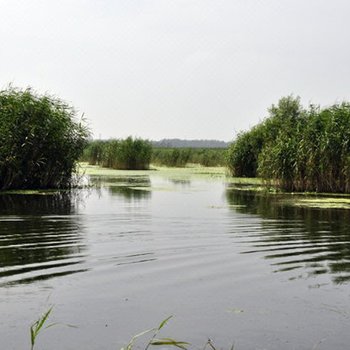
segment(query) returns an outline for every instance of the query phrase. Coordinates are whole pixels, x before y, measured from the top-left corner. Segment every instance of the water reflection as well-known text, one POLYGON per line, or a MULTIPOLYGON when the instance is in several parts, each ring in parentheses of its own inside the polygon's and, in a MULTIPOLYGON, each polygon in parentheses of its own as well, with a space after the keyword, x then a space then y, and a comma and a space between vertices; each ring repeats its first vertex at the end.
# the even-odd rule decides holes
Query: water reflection
POLYGON ((116 176, 112 177, 106 176, 105 177, 99 176, 90 176, 90 182, 94 187, 99 189, 103 188, 107 188, 110 194, 123 197, 129 200, 151 199, 151 182, 149 176, 141 175, 136 175, 132 176, 128 175, 129 176, 116 176))
POLYGON ((75 206, 70 193, 61 193, 57 194, 33 195, 8 194, 0 196, 0 286, 21 283, 26 283, 82 271, 80 265, 83 261, 85 246, 82 235, 79 219, 75 212, 75 206))
POLYGON ((171 178, 168 180, 174 184, 174 185, 184 187, 182 188, 187 188, 191 187, 191 180, 187 179, 177 179, 171 178))
POLYGON ((330 274, 334 283, 346 283, 350 281, 350 214, 348 210, 340 209, 321 209, 293 206, 288 197, 281 195, 266 195, 258 193, 229 189, 225 192, 227 200, 234 210, 243 213, 258 215, 263 218, 261 230, 255 231, 247 236, 242 237, 254 247, 244 253, 248 254, 262 252, 266 259, 270 259, 272 265, 276 267, 276 272, 289 271, 295 272, 290 279, 301 278, 319 275, 330 274))

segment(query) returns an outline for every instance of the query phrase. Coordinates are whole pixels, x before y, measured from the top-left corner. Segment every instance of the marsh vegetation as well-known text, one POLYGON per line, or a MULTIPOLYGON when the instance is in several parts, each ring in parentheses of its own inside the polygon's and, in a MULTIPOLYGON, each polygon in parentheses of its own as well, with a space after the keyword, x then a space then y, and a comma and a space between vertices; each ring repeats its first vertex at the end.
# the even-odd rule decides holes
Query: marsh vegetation
POLYGON ((142 170, 149 169, 152 153, 152 147, 150 141, 129 137, 125 139, 97 140, 90 141, 84 152, 83 160, 88 162, 91 165, 98 165, 108 168, 130 170, 142 170))
POLYGON ((248 131, 241 133, 230 147, 228 155, 228 165, 233 176, 261 177, 267 181, 272 180, 273 184, 287 191, 306 191, 350 193, 350 104, 345 102, 324 108, 312 105, 307 108, 302 107, 300 99, 290 96, 281 99, 277 105, 272 105, 269 111, 269 117, 248 131))
POLYGON ((19 189, 29 189, 66 188, 72 186, 72 175, 75 170, 76 163, 83 151, 89 132, 83 122, 77 120, 77 112, 70 106, 61 100, 47 95, 39 95, 31 89, 21 90, 10 87, 0 92, 0 190, 19 189))
POLYGON ((226 166, 226 149, 222 148, 154 148, 152 158, 152 163, 156 165, 162 166, 175 167, 184 167, 189 164, 198 164, 205 167, 226 166))
POLYGON ((148 169, 151 163, 157 166, 178 167, 184 167, 190 164, 198 164, 205 167, 226 166, 226 149, 214 148, 171 148, 167 147, 159 148, 154 148, 148 140, 136 139, 129 137, 127 139, 95 140, 90 141, 84 152, 82 160, 92 165, 98 165, 109 168, 131 170, 143 170, 148 169))

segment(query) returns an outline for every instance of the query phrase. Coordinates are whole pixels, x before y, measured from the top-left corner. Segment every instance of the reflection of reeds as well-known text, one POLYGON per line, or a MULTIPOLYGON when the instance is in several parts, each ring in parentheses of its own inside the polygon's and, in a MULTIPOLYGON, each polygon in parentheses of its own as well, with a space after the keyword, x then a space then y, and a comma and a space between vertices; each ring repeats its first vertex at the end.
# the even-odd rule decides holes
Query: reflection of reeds
POLYGON ((0 277, 2 286, 17 284, 30 283, 34 281, 52 278, 82 271, 82 263, 84 262, 85 250, 84 238, 81 231, 79 218, 76 214, 76 206, 82 200, 79 194, 64 192, 57 193, 25 194, 7 194, 0 195, 0 215, 1 219, 0 232, 0 277))
POLYGON ((252 247, 243 253, 256 254, 262 253, 266 259, 269 259, 278 272, 298 271, 304 269, 309 277, 322 274, 330 274, 334 283, 350 283, 350 277, 350 237, 349 233, 350 223, 349 209, 342 209, 316 208, 298 205, 300 198, 305 199, 299 196, 282 194, 267 194, 262 192, 244 191, 229 188, 226 192, 226 196, 228 203, 233 210, 240 213, 258 215, 263 219, 260 230, 256 231, 259 240, 253 240, 248 236, 243 238, 252 247))
POLYGON ((119 195, 127 199, 131 199, 135 200, 142 199, 149 199, 153 193, 150 191, 151 183, 149 176, 139 175, 135 175, 133 176, 116 176, 112 177, 108 176, 100 177, 102 176, 90 176, 90 184, 98 188, 104 187, 109 189, 107 190, 113 195, 119 195))

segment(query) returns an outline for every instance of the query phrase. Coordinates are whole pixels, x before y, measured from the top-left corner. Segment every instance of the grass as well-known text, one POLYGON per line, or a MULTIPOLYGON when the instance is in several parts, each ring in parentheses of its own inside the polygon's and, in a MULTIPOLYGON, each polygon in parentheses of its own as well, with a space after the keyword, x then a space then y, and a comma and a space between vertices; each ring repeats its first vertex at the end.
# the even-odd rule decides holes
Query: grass
POLYGON ((299 98, 289 96, 280 99, 277 105, 273 105, 269 110, 269 117, 248 131, 240 134, 230 147, 228 154, 228 165, 233 176, 262 177, 267 182, 287 192, 309 192, 350 193, 350 103, 345 102, 322 108, 312 105, 307 108, 302 107, 299 98))
POLYGON ((198 164, 202 166, 207 167, 226 166, 226 149, 222 149, 214 148, 216 149, 204 148, 154 148, 153 150, 151 162, 159 166, 176 167, 184 167, 191 163, 198 164))
POLYGON ((38 335, 42 332, 41 331, 55 325, 56 324, 52 324, 46 325, 46 324, 50 315, 52 311, 53 307, 50 307, 40 318, 31 325, 30 329, 31 349, 31 350, 35 350, 34 349, 38 335))
MULTIPOLYGON (((154 346, 159 347, 159 346, 174 347, 179 349, 186 350, 191 344, 185 341, 176 340, 176 339, 168 337, 159 337, 161 330, 166 326, 168 322, 173 316, 172 315, 161 321, 158 326, 141 332, 133 336, 128 343, 119 350, 133 350, 135 346, 137 341, 141 338, 147 337, 144 348, 144 350, 148 350, 149 348, 154 346)), ((38 336, 42 331, 58 324, 55 323, 47 324, 50 315, 54 307, 51 307, 30 326, 30 330, 31 350, 35 350, 38 336)), ((212 341, 209 338, 202 349, 205 350, 209 347, 213 350, 217 350, 212 341)), ((233 344, 230 350, 234 349, 233 344)))
POLYGON ((10 87, 6 90, 0 91, 0 191, 8 190, 68 188, 74 185, 74 174, 76 163, 85 147, 89 132, 82 120, 78 120, 76 111, 64 102, 52 96, 36 94, 32 89, 21 90, 10 87))
POLYGON ((123 140, 122 139, 100 140, 96 140, 90 141, 84 151, 82 159, 92 165, 99 165, 105 167, 114 169, 135 170, 144 170, 149 168, 152 154, 152 146, 149 141, 136 138, 129 137, 123 140))

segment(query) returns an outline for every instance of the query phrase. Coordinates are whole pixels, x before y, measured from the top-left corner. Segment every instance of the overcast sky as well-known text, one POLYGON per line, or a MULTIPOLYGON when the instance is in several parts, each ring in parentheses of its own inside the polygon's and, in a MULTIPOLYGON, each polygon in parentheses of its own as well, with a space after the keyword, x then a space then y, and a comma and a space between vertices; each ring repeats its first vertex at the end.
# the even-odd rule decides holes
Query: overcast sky
POLYGON ((125 137, 129 135, 157 140, 164 138, 207 139, 232 140, 238 131, 247 129, 262 120, 267 114, 267 108, 281 97, 290 94, 299 95, 304 104, 312 103, 324 105, 350 99, 350 1, 346 0, 128 0, 0 0, 0 88, 6 88, 9 83, 22 88, 30 86, 40 93, 48 92, 65 100, 84 113, 96 138, 125 137))

